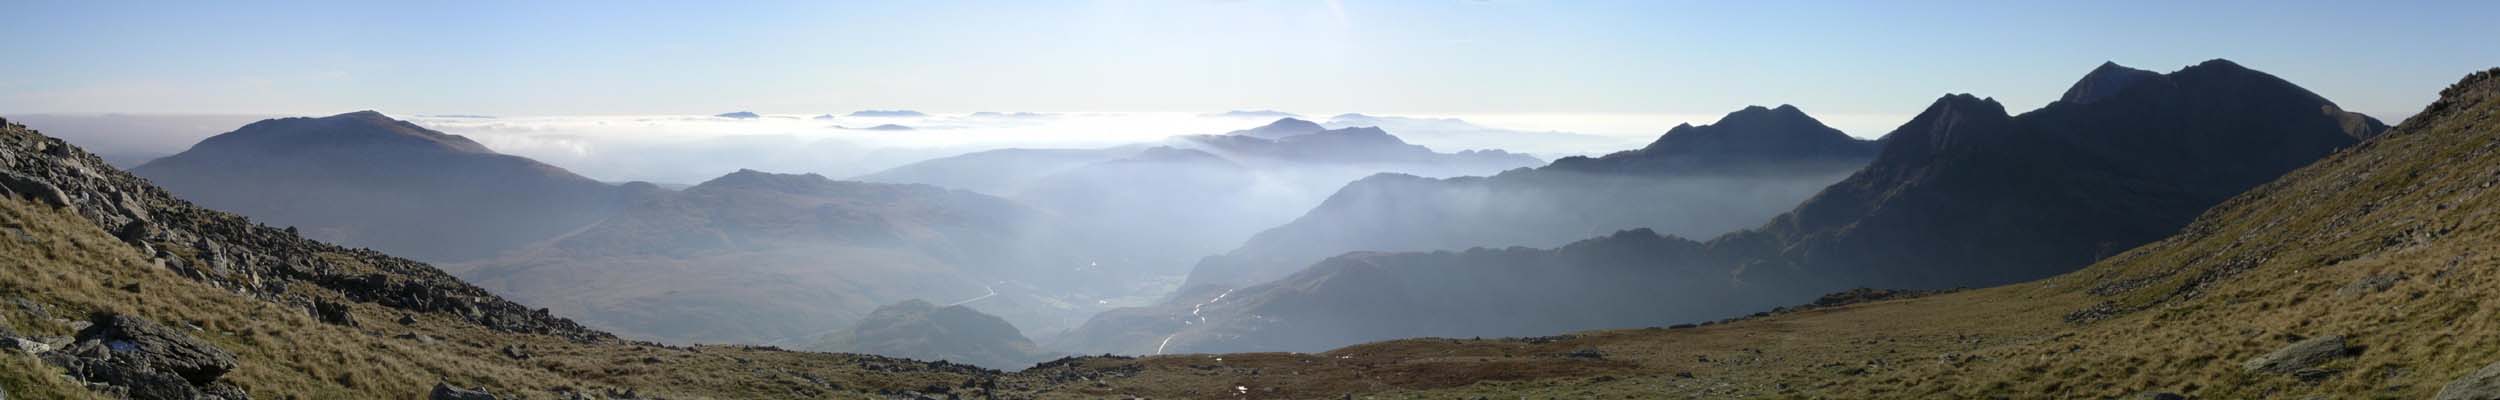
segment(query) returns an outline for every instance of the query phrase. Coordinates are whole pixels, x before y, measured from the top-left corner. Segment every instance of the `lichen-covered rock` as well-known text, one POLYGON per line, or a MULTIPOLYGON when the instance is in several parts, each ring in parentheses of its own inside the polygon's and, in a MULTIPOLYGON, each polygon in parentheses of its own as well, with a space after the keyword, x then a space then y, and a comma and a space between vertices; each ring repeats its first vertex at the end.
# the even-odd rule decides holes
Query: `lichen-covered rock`
POLYGON ((2457 379, 2444 386, 2435 396, 2435 400, 2500 400, 2500 362, 2496 362, 2457 379))
POLYGON ((236 367, 236 359, 232 354, 175 330, 138 317, 122 315, 103 317, 79 333, 75 342, 61 351, 47 353, 44 360, 67 370, 70 376, 90 383, 103 385, 105 390, 138 399, 230 399, 243 397, 241 390, 217 382, 218 378, 236 367))
POLYGON ((474 390, 453 386, 446 383, 439 383, 429 394, 429 400, 493 400, 498 399, 491 394, 482 390, 474 390))
POLYGON ((2303 340, 2286 346, 2266 355, 2253 358, 2243 363, 2243 369, 2248 372, 2259 373, 2292 374, 2307 370, 2331 360, 2349 355, 2351 350, 2342 335, 2331 335, 2303 340))

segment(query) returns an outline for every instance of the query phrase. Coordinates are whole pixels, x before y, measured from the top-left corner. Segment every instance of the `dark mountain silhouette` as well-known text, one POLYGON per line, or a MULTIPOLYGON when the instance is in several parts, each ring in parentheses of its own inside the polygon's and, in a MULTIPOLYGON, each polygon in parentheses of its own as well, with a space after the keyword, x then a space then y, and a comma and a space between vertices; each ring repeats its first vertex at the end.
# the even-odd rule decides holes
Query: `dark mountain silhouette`
POLYGON ((870 354, 926 360, 941 360, 1011 370, 1032 366, 1049 357, 1006 320, 962 306, 939 306, 922 300, 914 299, 877 308, 851 329, 826 336, 813 345, 814 350, 870 354))
POLYGON ((188 150, 141 165, 132 171, 185 198, 208 206, 248 215, 273 224, 301 228, 307 236, 348 245, 369 247, 429 260, 464 260, 488 256, 524 244, 550 238, 589 224, 624 205, 637 188, 612 186, 525 158, 500 154, 466 138, 434 131, 369 110, 320 118, 267 119, 202 141, 188 150))
POLYGON ((734 119, 756 119, 761 117, 760 115, 752 112, 742 111, 736 112, 724 113, 715 115, 715 117, 734 119))
POLYGON ((1352 251, 1422 251, 1515 246, 1549 247, 1619 230, 1647 228, 1687 237, 1706 237, 1752 227, 1864 165, 1876 152, 1875 142, 1856 139, 1823 125, 1790 105, 1776 108, 1751 107, 1731 113, 1712 125, 1675 127, 1648 147, 1596 157, 1568 157, 1534 170, 1515 170, 1493 176, 1436 179, 1394 174, 1377 175, 1353 182, 1295 221, 1264 231, 1230 252, 1201 260, 1193 270, 1188 284, 1246 285, 1281 278, 1324 258, 1352 251))
POLYGON ((2060 102, 2079 104, 2095 102, 2108 97, 2114 96, 2128 87, 2141 82, 2162 80, 2164 75, 2156 72, 2126 67, 2112 62, 2105 62, 2070 87, 2060 98, 2060 102))
MULTIPOLYGON (((1526 302, 1545 312, 1596 317, 1551 319, 1551 332, 1600 326, 1653 326, 1741 315, 1851 287, 1941 288, 2003 284, 2061 273, 2176 232, 2207 207, 2379 132, 2384 126, 2348 112, 2290 82, 2219 59, 2134 84, 2090 103, 2057 102, 2021 116, 2008 116, 1997 102, 1967 95, 1947 95, 1885 138, 1882 152, 1869 166, 1759 228, 1692 245, 1645 231, 1631 231, 1549 250, 1474 250, 1458 253, 1348 255, 1323 262, 1283 280, 1240 289, 1236 305, 1177 332, 1176 351, 1235 350, 1309 350, 1379 339, 1428 335, 1468 336, 1535 329, 1512 324, 1484 324, 1507 307, 1463 306, 1453 296, 1526 302), (1356 324, 1373 330, 1338 328, 1338 324, 1371 319, 1399 324, 1356 324)), ((1091 323, 1070 335, 1111 336, 1133 328, 1091 323)))
POLYGON ((1255 128, 1235 131, 1226 134, 1253 137, 1271 140, 1320 132, 1327 129, 1313 122, 1288 117, 1279 119, 1267 125, 1255 128))

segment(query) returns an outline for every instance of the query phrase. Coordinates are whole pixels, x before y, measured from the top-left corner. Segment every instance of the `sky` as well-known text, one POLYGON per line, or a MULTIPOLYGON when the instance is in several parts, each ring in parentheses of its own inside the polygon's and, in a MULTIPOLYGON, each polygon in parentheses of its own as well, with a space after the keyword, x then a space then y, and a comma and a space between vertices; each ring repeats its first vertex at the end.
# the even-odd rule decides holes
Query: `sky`
POLYGON ((1017 1, 743 2, 120 2, 0 1, 0 55, 0 114, 69 112, 326 114, 363 109, 425 114, 552 115, 613 114, 707 114, 739 110, 802 114, 855 110, 1208 112, 1231 109, 1426 114, 1635 113, 1714 115, 1747 105, 1794 104, 1817 114, 1907 117, 1941 94, 1966 92, 1998 98, 2014 109, 2037 108, 2102 60, 2163 72, 2217 57, 2286 77, 2359 112, 2409 114, 2465 72, 2500 65, 2500 2, 2240 2, 1482 1, 1017 1))

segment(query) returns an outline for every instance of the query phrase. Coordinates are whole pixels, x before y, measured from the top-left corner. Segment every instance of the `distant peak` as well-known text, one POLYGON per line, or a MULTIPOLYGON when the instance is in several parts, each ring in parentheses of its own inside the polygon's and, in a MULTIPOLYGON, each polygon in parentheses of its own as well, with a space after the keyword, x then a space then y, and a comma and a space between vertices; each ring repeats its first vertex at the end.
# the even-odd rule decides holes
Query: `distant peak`
POLYGON ((2190 68, 2211 69, 2238 70, 2248 70, 2250 69, 2230 60, 2222 58, 2215 58, 2198 64, 2190 68))
POLYGON ((1955 93, 1942 96, 1931 105, 1930 109, 1938 109, 1964 111, 1976 111, 2003 116, 2007 115, 2002 104, 1991 98, 1985 98, 1966 93, 1955 93))
POLYGON ((703 182, 689 189, 696 191, 706 189, 729 188, 745 188, 771 190, 787 192, 804 192, 810 188, 819 187, 833 183, 831 179, 815 173, 797 174, 779 174, 743 168, 729 174, 703 182))
POLYGON ((1768 108, 1757 105, 1749 106, 1726 115, 1711 125, 1716 126, 1775 125, 1808 125, 1821 128, 1823 124, 1792 105, 1783 104, 1775 108, 1768 108))
POLYGON ((2111 97, 2141 82, 2163 79, 2163 74, 2124 66, 2111 61, 2105 61, 2071 86, 2061 97, 2060 102, 2083 104, 2094 102, 2111 97))
POLYGON ((1281 118, 1265 126, 1272 127, 1320 127, 1317 123, 1305 120, 1289 117, 1281 118))
POLYGON ((1320 132, 1326 129, 1320 125, 1314 122, 1291 117, 1284 117, 1276 120, 1268 124, 1255 128, 1230 132, 1231 135, 1247 136, 1273 140, 1292 136, 1296 136, 1320 132))
POLYGON ((395 149, 426 149, 457 152, 494 153, 482 145, 463 137, 444 133, 390 117, 377 111, 365 110, 314 118, 304 117, 267 119, 248 124, 234 131, 215 136, 201 142, 199 147, 269 151, 347 146, 378 146, 395 149))

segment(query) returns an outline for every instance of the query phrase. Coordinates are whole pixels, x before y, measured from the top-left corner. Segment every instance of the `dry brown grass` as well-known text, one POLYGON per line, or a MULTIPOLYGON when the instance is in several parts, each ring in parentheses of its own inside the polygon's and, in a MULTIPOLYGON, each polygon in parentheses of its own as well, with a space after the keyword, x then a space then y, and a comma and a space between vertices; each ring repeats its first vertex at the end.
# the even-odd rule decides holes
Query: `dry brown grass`
MULTIPOLYGON (((585 391, 636 388, 642 393, 681 398, 814 398, 887 389, 955 386, 968 377, 958 372, 870 372, 863 364, 889 365, 902 370, 926 369, 921 363, 869 357, 725 347, 674 348, 619 342, 577 343, 553 336, 502 333, 440 315, 416 314, 417 324, 397 324, 400 313, 372 304, 350 302, 305 284, 290 291, 350 303, 359 328, 321 323, 301 309, 281 306, 199 283, 154 265, 75 215, 14 199, 0 200, 0 231, 10 232, 0 246, 0 299, 25 299, 50 306, 50 318, 40 318, 16 307, 0 307, 0 316, 24 335, 71 336, 67 321, 96 313, 136 314, 174 326, 198 327, 192 334, 238 356, 239 367, 224 377, 261 398, 408 398, 420 396, 438 382, 489 389, 498 394, 549 397, 559 389, 585 391), (530 359, 514 359, 500 353, 506 345, 529 349, 530 359)), ((60 371, 28 356, 11 353, 0 358, 0 383, 16 398, 83 397, 91 394, 60 377, 60 371)))

